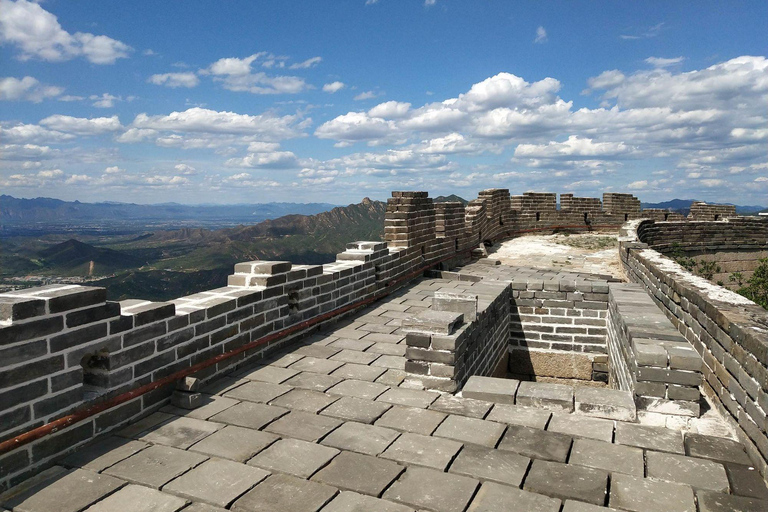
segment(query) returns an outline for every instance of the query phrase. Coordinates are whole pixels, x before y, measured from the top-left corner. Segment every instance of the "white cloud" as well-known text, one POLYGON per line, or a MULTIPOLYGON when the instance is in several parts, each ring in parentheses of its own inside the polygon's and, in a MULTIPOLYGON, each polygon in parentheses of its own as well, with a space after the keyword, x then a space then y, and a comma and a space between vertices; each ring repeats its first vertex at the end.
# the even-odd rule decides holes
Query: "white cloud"
POLYGON ((378 105, 369 110, 368 115, 375 118, 392 119, 405 117, 410 109, 411 103, 392 101, 388 101, 378 105))
POLYGON ((174 168, 179 174, 184 175, 196 175, 197 171, 194 167, 183 163, 175 164, 174 168))
POLYGON ((155 130, 151 129, 130 128, 118 136, 115 140, 122 143, 134 143, 141 142, 149 138, 156 136, 159 133, 155 130))
POLYGON ((191 72, 186 72, 182 73, 176 73, 154 74, 148 80, 148 82, 157 85, 163 85, 172 88, 176 88, 180 87, 191 88, 196 87, 199 83, 199 79, 195 73, 191 72))
POLYGON ((340 81, 335 81, 330 83, 326 83, 322 88, 324 92, 332 94, 346 87, 344 83, 340 81))
POLYGON ((665 24, 664 22, 661 22, 649 28, 648 29, 635 34, 623 34, 619 36, 620 39, 627 40, 632 40, 647 39, 657 37, 663 28, 665 24))
POLYGON ((2 154, 4 160, 29 160, 50 159, 60 155, 59 151, 48 146, 33 144, 2 144, 0 147, 0 154, 2 154))
POLYGON ((668 58, 650 57, 644 60, 645 62, 651 65, 655 68, 665 68, 677 64, 681 63, 685 58, 681 56, 674 58, 668 58))
POLYGON ((294 168, 298 166, 296 156, 291 151, 274 151, 272 152, 263 152, 251 153, 242 158, 233 158, 226 161, 226 165, 232 167, 259 168, 268 168, 279 169, 294 168))
POLYGON ((22 100, 37 103, 49 98, 53 98, 59 96, 63 93, 64 89, 60 87, 46 85, 41 83, 36 79, 30 76, 26 76, 21 79, 10 77, 0 79, 0 100, 22 100))
POLYGON ((536 36, 534 40, 534 43, 542 44, 548 41, 548 36, 546 31, 544 27, 543 26, 539 26, 536 30, 536 36))
POLYGON ((90 100, 94 101, 93 106, 99 108, 110 108, 114 107, 115 101, 120 101, 123 99, 121 97, 115 96, 108 93, 104 93, 100 96, 98 95, 94 95, 88 96, 90 100))
POLYGON ((40 121, 40 124, 47 127, 52 130, 79 135, 96 135, 116 131, 122 128, 117 115, 110 117, 91 118, 91 119, 60 115, 52 115, 40 121))
POLYGON ((39 144, 62 143, 70 141, 76 138, 75 135, 47 129, 41 126, 32 124, 17 124, 10 126, 0 126, 0 139, 7 143, 20 144, 25 144, 30 143, 39 144))
POLYGON ((551 141, 546 144, 519 144, 515 150, 514 157, 527 158, 592 157, 608 158, 627 155, 634 150, 622 142, 595 142, 591 139, 587 138, 580 138, 575 135, 571 135, 566 141, 562 142, 551 141))
POLYGON ((436 5, 436 1, 438 0, 425 0, 424 2, 424 6, 426 7, 430 7, 436 5))
POLYGON ((353 98, 355 101, 359 101, 364 100, 376 98, 379 95, 375 92, 373 91, 367 91, 360 93, 353 98))
POLYGON ((251 63, 267 55, 264 51, 242 59, 236 57, 219 59, 201 72, 203 74, 209 74, 214 76, 214 80, 221 82, 225 89, 238 92, 249 92, 255 94, 295 94, 311 88, 303 78, 294 76, 270 76, 263 72, 252 72, 251 63))
POLYGON ((318 57, 313 57, 304 61, 299 63, 295 63, 290 66, 290 69, 305 69, 314 67, 318 65, 322 61, 322 57, 316 56, 318 57))
POLYGON ((95 64, 113 64, 118 58, 126 58, 132 49, 128 45, 106 36, 79 32, 71 34, 62 28, 56 16, 44 9, 36 3, 25 0, 0 0, 0 38, 0 43, 12 44, 20 49, 19 60, 26 60, 35 58, 51 62, 65 61, 80 56, 95 64))

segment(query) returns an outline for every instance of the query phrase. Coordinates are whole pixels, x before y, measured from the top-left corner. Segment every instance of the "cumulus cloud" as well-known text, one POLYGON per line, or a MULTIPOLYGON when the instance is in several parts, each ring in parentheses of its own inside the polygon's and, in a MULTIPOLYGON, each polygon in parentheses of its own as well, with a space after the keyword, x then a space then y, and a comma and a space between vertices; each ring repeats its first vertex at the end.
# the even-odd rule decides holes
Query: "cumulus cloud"
POLYGON ((337 92, 342 89, 346 86, 343 82, 339 81, 335 81, 333 82, 324 84, 322 88, 323 92, 332 94, 337 92))
POLYGON ((376 98, 379 95, 374 91, 365 91, 363 92, 358 94, 352 98, 356 101, 359 101, 376 98))
POLYGON ((651 65, 655 68, 665 68, 677 64, 681 63, 685 58, 681 56, 674 58, 668 58, 650 57, 644 60, 645 62, 651 65))
POLYGON ((39 103, 45 99, 54 98, 61 95, 65 89, 59 87, 46 85, 41 83, 36 79, 30 76, 26 76, 21 79, 12 77, 0 78, 0 100, 17 100, 30 101, 35 103, 39 103))
POLYGON ((62 115, 52 115, 40 121, 40 124, 52 130, 79 135, 97 135, 105 133, 119 131, 122 127, 117 115, 110 117, 90 118, 80 118, 62 115))
POLYGON ((249 92, 255 94, 294 94, 302 92, 310 88, 303 78, 294 76, 272 76, 262 72, 252 72, 252 65, 255 61, 268 55, 264 51, 245 58, 232 57, 219 59, 200 73, 213 75, 215 81, 221 82, 225 89, 238 92, 249 92))
POLYGON ((596 142, 588 138, 580 138, 573 134, 564 142, 551 141, 546 144, 519 144, 514 153, 514 157, 531 158, 557 158, 561 157, 594 158, 609 158, 626 155, 632 152, 632 148, 621 142, 596 142))
POLYGON ((176 73, 154 74, 148 80, 148 82, 157 85, 163 85, 167 87, 174 88, 182 87, 191 88, 196 87, 199 83, 199 78, 195 73, 189 72, 185 72, 181 73, 176 73))
POLYGON ((121 97, 112 95, 108 93, 104 93, 101 95, 93 95, 89 96, 90 100, 94 101, 93 106, 99 108, 110 108, 114 107, 115 101, 120 101, 123 99, 121 97))
POLYGON ((72 34, 62 28, 56 16, 42 8, 39 4, 25 0, 0 0, 0 10, 3 14, 0 18, 0 43, 16 46, 20 50, 19 60, 38 59, 51 62, 65 61, 77 57, 83 57, 93 64, 113 64, 117 59, 128 57, 131 47, 119 41, 106 36, 80 32, 72 34))
POLYGON ((378 105, 369 110, 368 115, 375 118, 392 119, 405 117, 410 109, 411 103, 392 101, 388 101, 378 105))
POLYGON ((546 42, 547 42, 548 38, 547 33, 544 27, 543 26, 539 26, 536 30, 536 35, 534 41, 534 43, 542 44, 546 42))
POLYGON ((54 130, 50 130, 38 125, 21 123, 12 125, 0 126, 0 139, 7 143, 20 144, 41 144, 62 143, 70 141, 76 138, 75 135, 54 130))

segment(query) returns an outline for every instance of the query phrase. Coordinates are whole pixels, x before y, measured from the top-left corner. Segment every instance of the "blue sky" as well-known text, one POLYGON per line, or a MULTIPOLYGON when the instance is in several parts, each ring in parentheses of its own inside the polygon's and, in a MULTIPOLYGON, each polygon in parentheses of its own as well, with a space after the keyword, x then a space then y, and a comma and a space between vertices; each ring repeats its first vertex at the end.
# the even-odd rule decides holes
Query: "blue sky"
POLYGON ((768 2, 531 2, 441 0, 154 2, 0 0, 0 190, 13 196, 139 202, 228 203, 290 201, 356 202, 365 196, 384 200, 391 190, 428 190, 432 196, 451 193, 471 197, 484 188, 508 188, 512 192, 549 191, 596 197, 604 191, 632 192, 648 202, 678 197, 766 205, 768 196, 768 2))

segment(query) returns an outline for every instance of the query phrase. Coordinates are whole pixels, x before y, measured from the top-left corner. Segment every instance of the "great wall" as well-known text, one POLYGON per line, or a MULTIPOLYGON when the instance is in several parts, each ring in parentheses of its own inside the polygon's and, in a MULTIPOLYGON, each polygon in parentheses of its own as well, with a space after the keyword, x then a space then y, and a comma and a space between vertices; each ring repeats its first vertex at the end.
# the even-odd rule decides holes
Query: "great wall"
MULTIPOLYGON (((559 411, 571 420, 612 423, 604 442, 620 444, 621 435, 644 417, 659 439, 625 443, 641 449, 640 482, 627 481, 620 470, 607 477, 594 503, 631 511, 670 489, 646 482, 644 476, 679 482, 671 491, 683 510, 728 510, 730 506, 762 507, 768 497, 759 488, 768 471, 768 312, 744 297, 689 272, 669 258, 673 251, 719 263, 722 272, 713 281, 738 271, 748 279, 760 259, 768 256, 768 218, 736 216, 733 206, 694 203, 688 217, 662 210, 642 210, 638 199, 630 194, 605 193, 602 199, 560 194, 535 192, 512 197, 507 189, 484 190, 470 203, 434 203, 426 192, 393 192, 387 206, 384 241, 355 241, 330 264, 309 266, 259 260, 237 264, 228 286, 162 303, 137 300, 109 302, 104 289, 61 284, 0 294, 0 491, 19 486, 3 503, 10 507, 44 493, 40 476, 57 468, 56 478, 74 478, 89 465, 62 463, 108 436, 164 445, 147 433, 178 419, 179 404, 168 405, 179 383, 191 375, 207 385, 206 400, 215 405, 244 398, 231 390, 257 382, 326 395, 350 380, 381 388, 371 401, 360 391, 345 412, 327 415, 352 421, 308 440, 325 442, 348 424, 370 423, 397 430, 410 430, 384 421, 392 404, 417 407, 442 411, 459 423, 470 417, 487 425, 504 425, 489 444, 446 433, 445 437, 502 450, 518 419, 500 419, 513 410, 526 418, 540 409, 550 411, 541 427, 555 423, 559 411), (484 247, 528 233, 562 231, 618 232, 620 258, 627 282, 606 275, 505 266, 486 256, 484 247), (659 447, 679 418, 699 418, 703 407, 713 407, 739 443, 678 432, 671 448, 659 447), (714 489, 685 480, 689 465, 706 459, 722 481, 714 489), (686 476, 660 476, 651 459, 677 453, 686 476), (382 403, 389 404, 369 420, 358 419, 382 403), (481 415, 465 412, 488 402, 481 415), (536 381, 559 378, 563 384, 536 381), (722 495, 734 500, 721 507, 722 495)), ((444 471, 449 463, 433 465, 388 456, 407 434, 375 453, 406 465, 408 471, 390 487, 362 493, 418 508, 439 509, 406 494, 424 465, 444 471)), ((570 498, 590 502, 592 496, 550 492, 535 483, 539 470, 550 483, 559 470, 525 452, 534 463, 515 483, 527 493, 556 500, 540 510, 556 510, 570 498)), ((219 506, 251 511, 262 478, 219 506)), ((542 458, 574 468, 581 434, 569 432, 574 439, 571 455, 542 458)), ((255 427, 289 438, 293 427, 280 431, 280 413, 255 427)), ((229 426, 222 408, 209 415, 182 419, 229 426)), ((100 477, 136 482, 104 466, 100 477)), ((277 410, 280 393, 258 401, 277 410)), ((325 418, 333 400, 329 397, 313 418, 325 418)), ((473 489, 466 500, 492 499, 473 489)), ((169 484, 170 494, 196 500, 169 484)), ((123 455, 128 461, 142 453, 138 448, 123 455)), ((98 500, 121 488, 115 482, 98 500)), ((596 432, 608 423, 585 423, 596 432)))

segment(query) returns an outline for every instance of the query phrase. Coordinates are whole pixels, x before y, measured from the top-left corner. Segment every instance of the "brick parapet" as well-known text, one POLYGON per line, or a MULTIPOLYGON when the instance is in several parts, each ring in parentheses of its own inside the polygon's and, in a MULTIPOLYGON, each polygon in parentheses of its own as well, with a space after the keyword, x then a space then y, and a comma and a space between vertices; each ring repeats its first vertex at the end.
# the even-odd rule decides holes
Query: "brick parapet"
MULTIPOLYGON (((635 221, 622 228, 620 239, 620 256, 627 275, 634 282, 641 284, 677 329, 701 356, 704 362, 702 392, 708 396, 727 419, 745 445, 752 460, 764 477, 768 476, 768 316, 764 309, 741 296, 690 273, 670 259, 643 242, 642 234, 651 227, 651 221, 635 221)), ((730 224, 718 222, 725 230, 730 224)))
POLYGON ((691 204, 689 215, 688 217, 693 220, 712 221, 722 220, 728 217, 736 216, 735 205, 713 204, 709 204, 704 202, 696 201, 691 204))

